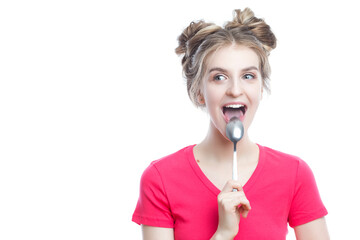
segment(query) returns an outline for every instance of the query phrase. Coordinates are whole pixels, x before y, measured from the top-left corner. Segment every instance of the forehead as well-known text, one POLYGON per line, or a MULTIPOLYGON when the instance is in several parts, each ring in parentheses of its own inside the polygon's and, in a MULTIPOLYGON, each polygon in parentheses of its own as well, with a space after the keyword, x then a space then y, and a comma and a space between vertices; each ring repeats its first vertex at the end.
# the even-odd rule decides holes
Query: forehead
POLYGON ((250 48, 246 46, 240 45, 228 45, 230 46, 225 46, 218 49, 209 55, 206 62, 206 71, 214 67, 217 67, 230 70, 238 70, 249 67, 254 66, 259 69, 259 65, 260 61, 258 56, 255 51, 250 48))

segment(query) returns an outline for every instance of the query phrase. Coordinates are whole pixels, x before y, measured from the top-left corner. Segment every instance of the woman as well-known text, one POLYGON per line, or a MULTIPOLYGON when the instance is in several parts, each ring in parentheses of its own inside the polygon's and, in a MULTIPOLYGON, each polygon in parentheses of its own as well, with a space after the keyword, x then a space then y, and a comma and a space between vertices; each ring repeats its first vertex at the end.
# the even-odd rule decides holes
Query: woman
POLYGON ((276 39, 269 26, 261 19, 256 18, 250 9, 236 10, 233 21, 227 23, 224 28, 202 21, 191 23, 179 37, 179 45, 175 52, 182 56, 183 71, 187 81, 187 88, 190 98, 196 106, 206 109, 210 117, 210 123, 207 136, 199 144, 186 147, 177 152, 151 163, 142 176, 139 200, 132 220, 142 226, 144 240, 200 239, 286 239, 287 224, 294 228, 297 239, 329 239, 324 216, 328 213, 322 202, 311 170, 302 159, 257 144, 251 141, 248 135, 248 131, 262 98, 263 90, 269 90, 269 76, 270 70, 268 59, 269 52, 276 47, 276 39), (231 180, 233 143, 225 136, 226 125, 233 116, 239 118, 244 126, 244 137, 237 143, 238 181, 231 180))

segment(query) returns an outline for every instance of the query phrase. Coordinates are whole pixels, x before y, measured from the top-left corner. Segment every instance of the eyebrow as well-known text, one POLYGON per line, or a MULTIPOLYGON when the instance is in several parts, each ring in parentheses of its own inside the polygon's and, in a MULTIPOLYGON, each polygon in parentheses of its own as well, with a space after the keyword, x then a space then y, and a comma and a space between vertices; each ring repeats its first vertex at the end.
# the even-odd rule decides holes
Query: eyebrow
MULTIPOLYGON (((212 68, 207 72, 210 73, 214 71, 227 72, 227 70, 220 67, 213 67, 215 68, 212 68)), ((259 71, 259 69, 258 68, 254 66, 249 66, 251 67, 247 67, 241 70, 242 72, 251 71, 249 70, 254 70, 259 71)))

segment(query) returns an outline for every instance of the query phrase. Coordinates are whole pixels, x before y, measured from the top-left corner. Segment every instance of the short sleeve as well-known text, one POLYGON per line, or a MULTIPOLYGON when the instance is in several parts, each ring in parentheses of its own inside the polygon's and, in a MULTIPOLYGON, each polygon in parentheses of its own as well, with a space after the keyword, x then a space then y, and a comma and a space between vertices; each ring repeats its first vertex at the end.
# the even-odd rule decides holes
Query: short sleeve
POLYGON ((322 217, 326 215, 327 211, 321 199, 315 180, 314 176, 311 170, 307 164, 303 161, 299 159, 299 163, 297 172, 295 185, 294 194, 290 209, 289 218, 289 226, 293 227, 304 224, 322 217))
POLYGON ((153 162, 144 172, 141 178, 140 185, 140 193, 137 205, 134 213, 132 219, 135 223, 140 224, 158 227, 173 228, 174 226, 174 222, 169 205, 169 203, 163 185, 161 177, 153 162))

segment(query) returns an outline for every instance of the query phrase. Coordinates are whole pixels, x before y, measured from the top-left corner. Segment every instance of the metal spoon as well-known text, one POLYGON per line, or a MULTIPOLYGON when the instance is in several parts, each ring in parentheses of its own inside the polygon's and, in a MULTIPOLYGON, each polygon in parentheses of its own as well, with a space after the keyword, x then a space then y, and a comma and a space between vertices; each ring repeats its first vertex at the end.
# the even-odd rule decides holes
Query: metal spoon
MULTIPOLYGON (((233 165, 232 178, 234 180, 238 180, 237 161, 237 152, 236 147, 237 143, 243 136, 244 132, 244 128, 242 123, 239 118, 235 117, 234 117, 227 123, 226 128, 226 135, 229 139, 231 141, 234 143, 233 165)), ((235 189, 232 191, 236 191, 235 189)))

